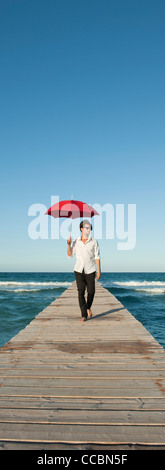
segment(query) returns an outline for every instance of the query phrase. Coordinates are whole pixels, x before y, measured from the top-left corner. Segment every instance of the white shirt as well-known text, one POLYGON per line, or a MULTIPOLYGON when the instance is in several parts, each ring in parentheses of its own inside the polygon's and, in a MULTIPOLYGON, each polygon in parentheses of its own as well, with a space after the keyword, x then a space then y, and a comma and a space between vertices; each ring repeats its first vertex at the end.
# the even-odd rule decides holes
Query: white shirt
POLYGON ((84 244, 82 241, 80 236, 73 241, 71 248, 72 248, 72 253, 71 258, 75 253, 77 258, 74 270, 78 272, 82 272, 84 268, 84 273, 88 274, 96 271, 96 264, 95 260, 100 258, 100 252, 98 243, 95 239, 89 238, 87 240, 84 244))

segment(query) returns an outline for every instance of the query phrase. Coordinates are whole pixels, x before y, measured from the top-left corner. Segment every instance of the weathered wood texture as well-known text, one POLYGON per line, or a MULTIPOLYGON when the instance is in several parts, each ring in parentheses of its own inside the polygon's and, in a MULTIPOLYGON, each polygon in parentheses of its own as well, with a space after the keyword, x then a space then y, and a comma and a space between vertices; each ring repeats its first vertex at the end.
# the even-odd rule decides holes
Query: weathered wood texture
POLYGON ((96 292, 92 310, 94 316, 84 324, 80 322, 80 312, 75 281, 63 294, 37 315, 29 325, 1 348, 0 355, 0 449, 100 449, 98 448, 117 449, 165 449, 165 351, 150 334, 124 307, 117 299, 98 283, 96 283, 96 292))

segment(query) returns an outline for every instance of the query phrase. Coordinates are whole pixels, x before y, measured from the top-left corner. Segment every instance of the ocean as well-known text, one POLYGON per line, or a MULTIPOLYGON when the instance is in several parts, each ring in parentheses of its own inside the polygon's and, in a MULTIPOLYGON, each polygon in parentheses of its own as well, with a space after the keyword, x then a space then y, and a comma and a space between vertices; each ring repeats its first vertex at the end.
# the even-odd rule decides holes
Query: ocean
MULTIPOLYGON (((75 280, 74 273, 0 273, 0 348, 22 329, 42 310, 47 306, 65 290, 75 280)), ((101 285, 109 290, 144 326, 165 349, 165 273, 107 273, 102 273, 99 281, 101 285)))

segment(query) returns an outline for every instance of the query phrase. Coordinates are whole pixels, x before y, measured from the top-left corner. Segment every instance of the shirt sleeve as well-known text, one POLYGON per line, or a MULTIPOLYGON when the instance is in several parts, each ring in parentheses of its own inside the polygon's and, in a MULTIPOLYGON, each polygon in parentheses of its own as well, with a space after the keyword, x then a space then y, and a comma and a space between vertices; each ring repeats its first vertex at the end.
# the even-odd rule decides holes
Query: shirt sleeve
POLYGON ((72 253, 72 255, 67 257, 72 258, 75 253, 76 249, 76 241, 78 239, 76 239, 74 240, 73 241, 71 245, 72 253))
POLYGON ((95 241, 95 245, 94 250, 95 259, 100 259, 100 249, 97 241, 95 241))

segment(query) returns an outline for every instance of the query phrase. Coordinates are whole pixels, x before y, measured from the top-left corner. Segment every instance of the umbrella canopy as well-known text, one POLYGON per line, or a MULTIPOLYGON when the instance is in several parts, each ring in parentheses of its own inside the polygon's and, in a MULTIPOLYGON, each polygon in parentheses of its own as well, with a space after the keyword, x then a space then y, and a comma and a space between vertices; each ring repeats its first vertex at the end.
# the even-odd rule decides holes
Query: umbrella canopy
POLYGON ((81 201, 71 200, 63 200, 51 206, 45 214, 50 215, 56 218, 61 217, 65 217, 73 219, 75 218, 82 217, 92 217, 95 215, 99 215, 97 211, 89 205, 81 201))

